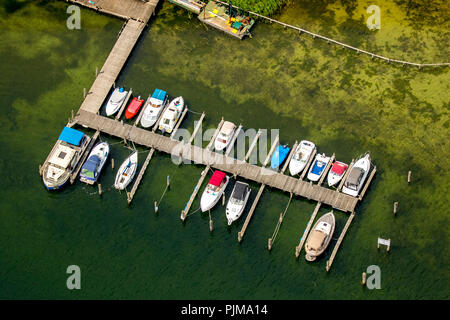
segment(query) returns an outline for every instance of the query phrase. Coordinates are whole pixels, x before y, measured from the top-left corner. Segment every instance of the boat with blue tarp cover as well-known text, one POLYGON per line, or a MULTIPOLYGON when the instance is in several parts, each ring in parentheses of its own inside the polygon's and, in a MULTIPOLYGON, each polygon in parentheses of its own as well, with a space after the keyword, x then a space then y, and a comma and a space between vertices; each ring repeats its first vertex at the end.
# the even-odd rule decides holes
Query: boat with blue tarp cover
POLYGON ((142 117, 140 123, 144 128, 148 128, 153 126, 157 121, 161 113, 166 105, 168 101, 168 96, 166 91, 159 89, 155 89, 151 97, 148 102, 144 108, 142 117))
POLYGON ((324 154, 317 154, 313 163, 308 173, 307 178, 311 181, 315 182, 319 180, 323 173, 330 160, 330 157, 328 157, 324 154))
POLYGON ((280 146, 277 147, 271 159, 271 166, 274 170, 275 169, 279 168, 286 158, 289 153, 290 149, 287 144, 286 145, 280 146))
POLYGON ((80 181, 84 182, 88 184, 93 184, 97 181, 100 174, 109 155, 110 148, 108 142, 100 142, 93 148, 86 161, 83 165, 81 170, 80 177, 80 181))
POLYGON ((48 190, 54 190, 62 188, 67 182, 77 166, 88 146, 91 139, 90 137, 82 132, 66 126, 62 131, 56 143, 43 166, 42 173, 43 182, 48 190))

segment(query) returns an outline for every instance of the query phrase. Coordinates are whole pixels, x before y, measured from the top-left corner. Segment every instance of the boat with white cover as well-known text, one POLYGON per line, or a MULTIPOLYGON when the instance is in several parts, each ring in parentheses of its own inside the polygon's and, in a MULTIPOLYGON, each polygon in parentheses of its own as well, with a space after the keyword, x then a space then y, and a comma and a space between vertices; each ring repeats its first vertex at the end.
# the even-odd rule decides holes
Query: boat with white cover
POLYGON ((370 159, 370 155, 368 153, 363 157, 362 157, 355 162, 350 171, 344 183, 342 190, 343 193, 356 197, 358 196, 361 189, 366 179, 369 172, 371 163, 370 159))
POLYGON ((214 147, 216 151, 220 151, 225 149, 230 143, 233 137, 236 127, 234 123, 227 121, 225 121, 222 126, 215 140, 214 147))
POLYGON ((147 104, 144 108, 142 117, 141 118, 140 123, 144 128, 148 128, 154 126, 157 121, 167 102, 167 95, 166 91, 159 89, 155 89, 152 95, 147 104))
POLYGON ((289 164, 289 170, 291 175, 293 176, 302 172, 309 160, 315 148, 315 144, 311 142, 303 139, 297 147, 293 156, 289 164))
POLYGON ((309 234, 304 247, 306 252, 305 259, 310 262, 316 260, 317 257, 323 253, 328 246, 332 238, 335 228, 335 217, 332 211, 331 211, 318 219, 312 230, 309 234))
POLYGON ((95 145, 81 169, 80 176, 80 181, 84 182, 88 184, 93 184, 97 181, 107 159, 109 155, 110 148, 108 142, 101 142, 95 145))
POLYGON ((110 97, 105 108, 106 116, 110 116, 116 113, 122 106, 128 93, 128 91, 124 90, 124 88, 120 87, 122 88, 115 88, 110 97))
POLYGON ((66 126, 62 131, 56 143, 51 151, 47 161, 43 164, 42 175, 43 183, 48 190, 54 190, 62 188, 66 184, 69 179, 71 174, 75 171, 79 162, 84 154, 92 138, 82 132, 66 126))
POLYGON ((120 190, 124 190, 129 184, 132 181, 137 170, 138 162, 138 152, 136 151, 130 155, 121 165, 116 175, 114 186, 116 189, 120 190))
POLYGON ((325 154, 317 154, 314 161, 311 166, 309 171, 307 177, 310 181, 314 182, 318 181, 324 172, 325 169, 330 160, 330 157, 325 156, 325 154))
POLYGON ((171 133, 180 117, 183 111, 184 107, 184 101, 183 97, 180 96, 172 100, 167 108, 163 113, 161 120, 159 124, 159 131, 160 129, 163 133, 166 132, 171 133))
POLYGON ((206 187, 203 193, 201 198, 200 205, 202 212, 209 210, 214 207, 221 197, 225 190, 229 181, 229 177, 222 171, 216 170, 213 174, 206 187))
POLYGON ((231 196, 227 204, 226 210, 226 214, 228 225, 230 225, 239 218, 242 214, 248 201, 251 191, 250 186, 246 183, 236 181, 235 185, 232 192, 231 196))

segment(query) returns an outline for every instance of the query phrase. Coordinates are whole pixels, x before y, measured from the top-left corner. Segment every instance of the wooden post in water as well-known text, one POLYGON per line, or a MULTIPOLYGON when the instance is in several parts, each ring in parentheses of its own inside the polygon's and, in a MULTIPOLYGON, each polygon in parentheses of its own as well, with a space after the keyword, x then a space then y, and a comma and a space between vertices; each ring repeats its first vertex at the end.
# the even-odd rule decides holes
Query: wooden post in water
POLYGON ((408 171, 408 181, 407 179, 408 183, 408 185, 411 181, 411 171, 408 171))
POLYGON ((96 71, 95 72, 97 78, 98 75, 98 67, 96 67, 96 71))
POLYGON ((102 194, 102 188, 101 184, 98 184, 98 191, 100 197, 102 194))
POLYGON ((225 192, 223 193, 222 202, 222 206, 225 206, 225 192))
POLYGON ((111 166, 113 170, 114 168, 114 158, 112 158, 111 161, 111 166))
POLYGON ((366 284, 366 272, 363 272, 362 275, 362 279, 361 284, 364 285, 366 284))
POLYGON ((396 215, 398 207, 398 202, 394 202, 393 212, 395 216, 396 215))
POLYGON ((85 100, 86 97, 86 88, 83 88, 83 96, 85 100))
POLYGON ((268 241, 268 250, 271 251, 272 247, 272 238, 269 238, 268 241))
POLYGON ((158 212, 158 204, 156 200, 154 203, 154 209, 156 215, 158 212))

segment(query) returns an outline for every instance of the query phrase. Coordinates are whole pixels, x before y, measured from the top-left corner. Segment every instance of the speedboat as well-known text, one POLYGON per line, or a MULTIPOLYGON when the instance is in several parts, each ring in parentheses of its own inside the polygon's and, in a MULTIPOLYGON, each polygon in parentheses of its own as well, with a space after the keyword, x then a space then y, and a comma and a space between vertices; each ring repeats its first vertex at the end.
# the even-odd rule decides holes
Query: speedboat
POLYGON ((333 212, 331 211, 318 219, 307 239, 305 245, 305 249, 306 253, 305 257, 307 261, 314 261, 317 257, 323 253, 328 246, 332 238, 335 228, 335 218, 333 212))
POLYGON ((315 148, 315 144, 311 142, 306 140, 302 140, 296 149, 294 154, 291 160, 290 161, 289 166, 290 174, 293 176, 303 171, 311 156, 315 148))
POLYGON ((80 181, 84 182, 88 184, 93 184, 97 181, 103 167, 109 155, 110 148, 108 142, 100 142, 93 148, 88 157, 85 163, 83 164, 80 175, 80 181))
POLYGON ((317 154, 313 163, 308 173, 307 177, 310 181, 314 182, 318 181, 324 172, 324 170, 329 162, 330 161, 330 157, 325 156, 325 154, 317 154))
POLYGON ((183 97, 180 96, 172 100, 168 107, 163 113, 159 126, 159 131, 160 129, 163 133, 166 132, 171 133, 175 126, 184 108, 184 101, 183 97))
POLYGON ((251 191, 249 184, 237 181, 234 187, 230 198, 227 204, 226 211, 226 216, 228 221, 228 225, 230 225, 236 220, 240 217, 245 208, 245 207, 250 195, 251 191))
POLYGON ((227 121, 225 121, 222 126, 215 140, 214 146, 216 151, 220 151, 225 149, 230 143, 236 128, 235 124, 231 122, 227 121))
POLYGON ((119 88, 115 88, 110 97, 105 108, 106 116, 110 116, 116 113, 122 106, 129 91, 125 91, 123 87, 119 88))
POLYGON ((344 183, 342 191, 344 193, 352 196, 357 197, 364 183, 370 169, 370 155, 367 153, 366 155, 355 162, 350 171, 344 183))
POLYGON ((289 153, 290 149, 287 144, 283 146, 281 146, 279 145, 272 156, 271 161, 271 166, 273 169, 277 169, 284 161, 289 153))
POLYGON ((141 98, 140 100, 140 95, 138 98, 134 97, 128 106, 125 114, 126 119, 130 119, 134 117, 139 111, 144 101, 141 98))
POLYGON ((128 185, 133 179, 137 169, 138 163, 138 152, 136 151, 130 155, 121 165, 116 175, 114 186, 116 189, 121 190, 125 189, 128 185))
POLYGON ((327 176, 328 184, 330 187, 336 185, 343 177, 348 167, 348 165, 344 163, 339 161, 335 161, 332 166, 330 171, 327 176))
POLYGON ((201 208, 202 212, 209 210, 215 206, 224 192, 229 181, 229 177, 222 171, 216 170, 213 174, 206 187, 202 195, 200 203, 201 208))
POLYGON ((147 128, 152 127, 157 121, 166 104, 167 100, 167 92, 159 89, 155 89, 148 103, 144 108, 142 117, 140 121, 142 127, 147 128))
POLYGON ((49 190, 56 190, 62 188, 67 182, 77 166, 88 146, 91 138, 82 132, 66 126, 62 131, 56 143, 51 151, 47 161, 44 164, 42 170, 42 177, 45 187, 49 190))

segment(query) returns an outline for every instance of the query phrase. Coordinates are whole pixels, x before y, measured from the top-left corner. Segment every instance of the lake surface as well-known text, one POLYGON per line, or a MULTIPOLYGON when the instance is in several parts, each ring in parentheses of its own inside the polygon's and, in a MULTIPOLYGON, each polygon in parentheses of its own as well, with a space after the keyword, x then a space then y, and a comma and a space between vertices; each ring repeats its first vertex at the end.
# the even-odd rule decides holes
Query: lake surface
MULTIPOLYGON (((27 2, 3 0, 0 7, 0 107, 3 115, 0 119, 0 171, 3 181, 0 204, 0 298, 123 299, 449 299, 449 275, 449 140, 450 68, 420 69, 381 62, 274 25, 258 22, 252 31, 253 38, 239 41, 201 24, 195 16, 164 1, 144 33, 117 82, 146 98, 156 87, 165 89, 172 97, 183 95, 191 110, 182 126, 191 131, 202 110, 206 112, 203 129, 214 128, 222 117, 248 128, 280 129, 280 141, 291 145, 297 140, 307 139, 315 142, 319 150, 347 163, 368 150, 378 171, 363 201, 356 209, 356 216, 328 274, 324 268, 336 240, 316 263, 307 263, 302 255, 296 260, 295 249, 316 204, 300 198, 293 198, 271 253, 266 244, 290 196, 266 187, 241 245, 236 240, 245 216, 229 229, 225 217, 225 208, 219 205, 211 211, 215 231, 209 233, 209 214, 195 213, 182 225, 180 215, 203 170, 202 166, 173 164, 169 155, 156 152, 131 205, 127 206, 126 195, 112 188, 115 172, 109 163, 101 178, 104 194, 99 198, 96 188, 77 183, 59 192, 47 192, 38 173, 38 166, 44 161, 73 110, 78 110, 83 98, 83 88, 89 88, 111 49, 122 26, 122 21, 87 10, 81 10, 81 30, 67 30, 67 3, 50 1, 27 2), (361 287, 361 275, 371 264, 381 268, 381 291, 361 287), (73 264, 81 266, 82 290, 69 291, 66 287, 66 267, 73 264), (163 194, 168 174, 172 184, 155 215, 152 204, 163 194), (377 237, 391 239, 391 251, 377 250, 377 237), (394 201, 400 202, 397 217, 391 212, 394 201), (411 169, 413 182, 408 186, 407 174, 411 169)), ((366 25, 368 1, 325 4, 321 1, 307 1, 289 5, 278 14, 279 19, 389 57, 424 63, 449 62, 449 15, 447 2, 436 1, 432 8, 409 1, 381 2, 381 30, 369 31, 366 25)), ((111 143, 116 169, 130 152, 118 139, 100 136, 111 143)), ((345 224, 348 214, 336 211, 336 239, 345 224)), ((139 146, 141 165, 147 150, 139 146)), ((253 200, 259 186, 251 182, 253 200)), ((200 207, 198 196, 190 212, 200 207)), ((330 207, 322 206, 319 216, 329 211, 330 207)))

